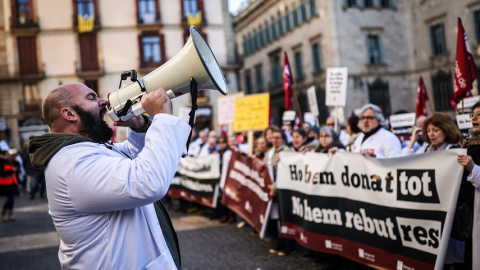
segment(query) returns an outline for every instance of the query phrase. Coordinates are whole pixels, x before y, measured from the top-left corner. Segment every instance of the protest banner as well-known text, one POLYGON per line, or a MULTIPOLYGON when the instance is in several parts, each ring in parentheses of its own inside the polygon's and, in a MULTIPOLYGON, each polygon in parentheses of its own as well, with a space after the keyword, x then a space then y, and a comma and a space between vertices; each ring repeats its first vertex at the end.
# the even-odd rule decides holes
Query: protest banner
POLYGON ((340 106, 344 107, 346 104, 347 82, 348 76, 348 68, 327 68, 326 89, 326 106, 340 106))
POLYGON ((267 213, 270 204, 269 191, 269 187, 272 183, 267 164, 259 159, 246 156, 238 152, 233 152, 230 161, 228 168, 227 173, 222 201, 225 205, 244 219, 248 223, 259 233, 262 239, 265 229, 267 213))
POLYGON ((339 153, 329 156, 325 154, 311 153, 303 154, 281 152, 278 167, 277 191, 279 198, 280 220, 280 232, 283 237, 292 238, 309 249, 340 255, 363 264, 384 269, 442 269, 446 250, 449 239, 463 168, 457 161, 458 153, 466 154, 466 149, 454 149, 392 159, 373 159, 352 153, 339 153))
POLYGON ((173 198, 179 198, 198 203, 215 209, 218 195, 218 185, 220 176, 219 167, 220 158, 218 154, 211 154, 211 155, 200 157, 192 157, 188 156, 180 160, 175 177, 173 179, 169 189, 167 195, 173 198))

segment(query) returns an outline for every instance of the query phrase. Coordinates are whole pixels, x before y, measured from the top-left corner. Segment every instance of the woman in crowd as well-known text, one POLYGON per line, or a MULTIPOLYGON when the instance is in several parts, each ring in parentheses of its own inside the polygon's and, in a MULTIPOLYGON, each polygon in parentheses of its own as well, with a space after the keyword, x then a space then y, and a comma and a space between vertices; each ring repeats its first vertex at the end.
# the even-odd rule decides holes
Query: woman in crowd
POLYGON ((305 144, 307 140, 307 133, 302 129, 297 129, 292 132, 292 139, 293 137, 291 149, 294 152, 303 152, 303 151, 305 148, 305 144))
POLYGON ((334 153, 337 151, 345 152, 345 148, 343 144, 341 143, 337 134, 333 129, 327 126, 325 126, 320 129, 319 144, 318 148, 314 151, 320 153, 334 153))
POLYGON ((465 167, 464 175, 458 196, 464 200, 473 210, 473 222, 472 237, 466 240, 465 243, 464 269, 480 269, 480 226, 480 165, 480 102, 476 102, 472 107, 472 112, 470 115, 473 128, 470 132, 470 136, 466 139, 464 141, 463 147, 467 148, 467 155, 459 155, 458 158, 459 163, 465 167))
POLYGON ((347 131, 349 135, 348 143, 345 147, 345 148, 349 153, 350 151, 351 153, 353 144, 358 135, 361 131, 359 127, 359 120, 360 120, 358 116, 354 114, 353 114, 348 118, 347 123, 347 131))
POLYGON ((266 151, 268 150, 267 143, 265 137, 261 136, 260 136, 255 140, 254 157, 255 157, 261 160, 264 160, 266 151))
MULTIPOLYGON (((402 154, 405 156, 443 150, 451 149, 460 147, 459 143, 462 139, 462 135, 452 120, 447 114, 439 112, 434 112, 432 115, 425 119, 422 129, 422 131, 425 136, 426 146, 419 149, 416 153, 414 150, 406 147, 407 150, 402 150, 402 154)), ((464 261, 464 242, 451 238, 450 237, 444 262, 445 266, 445 269, 449 269, 455 265, 458 269, 464 269, 460 268, 464 261)), ((418 134, 418 131, 411 134, 418 134)), ((414 140, 417 139, 413 137, 410 139, 414 140)))
POLYGON ((278 131, 280 130, 278 126, 272 125, 264 129, 263 136, 266 140, 267 144, 267 148, 270 149, 273 145, 273 133, 274 131, 278 131))

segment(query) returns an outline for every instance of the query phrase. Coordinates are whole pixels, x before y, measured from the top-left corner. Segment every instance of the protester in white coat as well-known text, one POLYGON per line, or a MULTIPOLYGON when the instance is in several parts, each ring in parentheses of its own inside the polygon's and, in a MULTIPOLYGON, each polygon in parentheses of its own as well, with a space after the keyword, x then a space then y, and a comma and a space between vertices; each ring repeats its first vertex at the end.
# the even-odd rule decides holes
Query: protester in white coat
POLYGON ((52 132, 33 138, 30 142, 30 151, 33 166, 46 166, 45 171, 49 212, 60 238, 60 246, 58 255, 62 269, 181 269, 178 242, 170 220, 163 205, 157 203, 166 193, 174 175, 190 132, 190 127, 179 118, 172 116, 172 104, 164 89, 152 91, 141 98, 141 103, 146 112, 154 118, 139 116, 124 122, 115 122, 115 124, 130 127, 126 143, 112 144, 109 140, 113 132, 102 118, 106 111, 107 101, 99 98, 93 90, 82 84, 70 83, 59 86, 46 95, 43 104, 43 115, 52 132))
POLYGON ((373 104, 368 104, 361 108, 361 114, 360 118, 362 131, 357 137, 353 145, 352 152, 371 156, 377 158, 388 158, 399 157, 402 153, 401 144, 398 138, 394 134, 382 127, 384 120, 383 115, 379 107, 373 104))

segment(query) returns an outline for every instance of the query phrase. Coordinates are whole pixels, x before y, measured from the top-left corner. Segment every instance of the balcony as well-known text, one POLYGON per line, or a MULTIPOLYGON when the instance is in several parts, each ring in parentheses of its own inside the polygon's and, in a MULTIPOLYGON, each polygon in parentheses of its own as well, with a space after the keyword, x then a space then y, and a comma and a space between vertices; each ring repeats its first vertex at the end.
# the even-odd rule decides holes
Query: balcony
POLYGON ((37 82, 45 78, 44 65, 43 63, 40 67, 27 68, 25 67, 18 67, 14 72, 9 72, 8 68, 8 64, 0 64, 0 81, 7 82, 17 82, 32 83, 37 82))
POLYGON ((101 26, 99 16, 90 15, 92 17, 84 18, 78 14, 74 14, 73 17, 73 27, 74 31, 78 33, 97 32, 101 29, 101 26))
POLYGON ((145 13, 138 17, 137 18, 137 28, 140 30, 144 31, 153 30, 157 30, 161 28, 162 24, 162 22, 158 14, 149 13, 145 13))
POLYGON ((20 112, 23 113, 40 114, 41 116, 42 101, 41 99, 37 100, 25 100, 21 99, 23 100, 19 100, 19 104, 20 112))
POLYGON ((76 75, 79 77, 87 80, 92 79, 97 79, 103 75, 104 75, 104 64, 103 60, 102 60, 97 63, 93 64, 91 63, 87 65, 81 63, 83 62, 79 61, 75 61, 75 65, 76 75))
POLYGON ((26 18, 10 17, 10 23, 11 33, 14 35, 34 35, 38 33, 40 29, 39 30, 39 26, 38 19, 36 18, 26 18))

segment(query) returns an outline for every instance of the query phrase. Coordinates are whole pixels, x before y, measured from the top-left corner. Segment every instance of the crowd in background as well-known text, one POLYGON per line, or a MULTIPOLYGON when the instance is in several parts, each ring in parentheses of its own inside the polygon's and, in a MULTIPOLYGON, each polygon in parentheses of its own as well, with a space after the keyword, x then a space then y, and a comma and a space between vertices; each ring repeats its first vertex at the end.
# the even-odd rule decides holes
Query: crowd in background
MULTIPOLYGON (((227 167, 232 151, 240 151, 245 154, 252 153, 251 155, 273 166, 275 174, 280 152, 289 151, 304 153, 309 152, 325 153, 330 155, 339 152, 348 152, 357 153, 374 158, 392 158, 462 147, 468 148, 469 157, 459 156, 459 163, 466 167, 460 190, 459 200, 465 201, 477 219, 480 197, 475 200, 478 192, 477 181, 480 182, 480 176, 476 177, 473 164, 480 164, 480 139, 476 140, 476 136, 480 136, 480 102, 472 107, 471 117, 473 126, 470 137, 465 139, 451 117, 445 113, 435 112, 428 116, 419 116, 410 136, 402 137, 396 136, 391 130, 380 108, 373 104, 366 104, 360 111, 360 115, 352 114, 343 124, 334 116, 328 117, 324 126, 318 127, 305 123, 299 127, 293 127, 289 125, 279 126, 271 125, 262 132, 255 132, 254 137, 253 148, 250 152, 246 133, 233 134, 227 137, 217 135, 215 131, 199 130, 198 135, 194 133, 189 155, 199 157, 213 153, 219 153, 221 161, 221 171, 227 167), (461 161, 468 157, 468 161, 461 161)), ((474 248, 480 244, 480 239, 474 238, 472 245, 472 232, 468 240, 461 241, 451 238, 448 245, 444 269, 480 269, 477 261, 480 256, 480 248, 474 248)), ((274 185, 271 189, 272 203, 272 209, 267 228, 267 239, 271 240, 273 248, 268 251, 284 256, 296 249, 294 240, 278 237, 278 212, 276 202, 276 193, 274 185)), ((220 222, 237 223, 238 228, 245 226, 245 222, 219 202, 217 209, 208 209, 211 218, 220 218, 220 222)), ((302 258, 308 259, 313 258, 316 262, 325 261, 326 257, 342 260, 336 256, 323 254, 307 250, 302 258)), ((200 214, 204 212, 205 208, 188 202, 190 207, 182 210, 188 212, 194 212, 201 208, 200 214)), ((220 193, 224 188, 226 174, 222 173, 222 178, 220 182, 220 193)), ((474 236, 476 227, 474 224, 474 236)))

